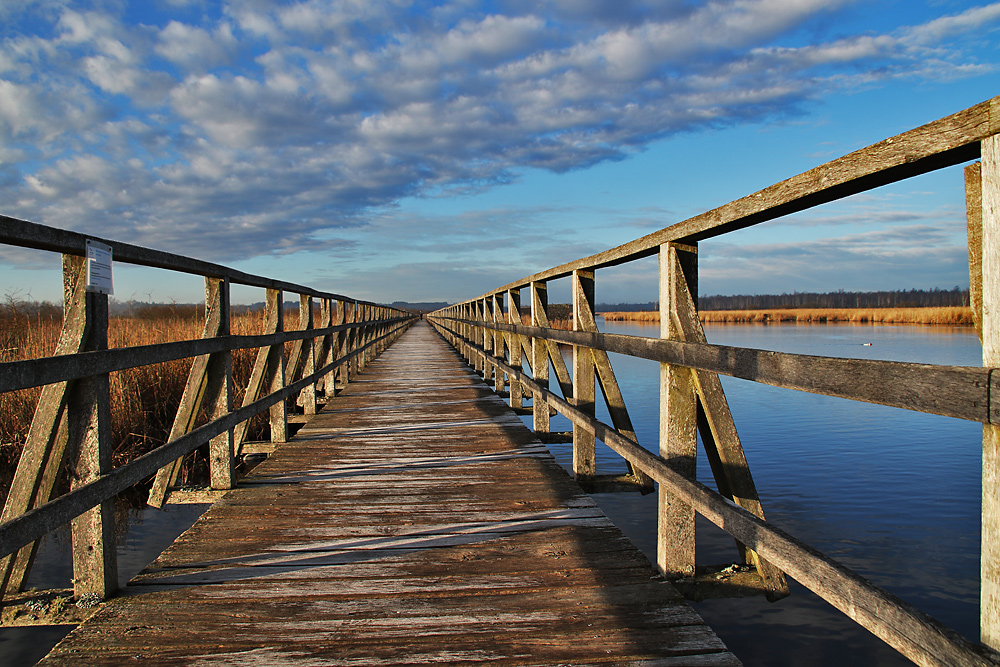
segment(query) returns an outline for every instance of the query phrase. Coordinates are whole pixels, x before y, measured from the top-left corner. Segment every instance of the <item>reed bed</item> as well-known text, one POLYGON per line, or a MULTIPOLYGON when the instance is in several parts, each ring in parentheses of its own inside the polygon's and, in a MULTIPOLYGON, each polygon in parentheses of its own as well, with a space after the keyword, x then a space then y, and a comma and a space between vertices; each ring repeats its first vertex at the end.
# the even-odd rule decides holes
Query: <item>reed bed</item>
MULTIPOLYGON (((111 432, 113 465, 120 465, 166 443, 186 383, 192 360, 183 359, 114 372, 110 377, 111 432)), ((61 311, 50 309, 28 315, 8 307, 0 315, 0 361, 11 361, 49 356, 54 352, 61 328, 61 311)), ((163 317, 112 317, 109 322, 109 347, 128 347, 200 338, 203 327, 203 317, 193 312, 163 317)), ((28 432, 42 388, 0 393, 0 498, 5 496, 28 432)), ((234 404, 239 406, 249 380, 256 354, 255 349, 233 351, 234 404)), ((232 316, 232 333, 239 335, 253 335, 264 331, 264 315, 260 312, 232 316)), ((267 428, 266 416, 251 419, 249 439, 260 439, 267 428)), ((192 456, 187 470, 205 463, 192 456)), ((198 425, 207 422, 209 416, 205 410, 199 417, 198 425)))
MULTIPOLYGON (((975 325, 970 307, 959 306, 954 307, 898 308, 818 309, 729 310, 725 311, 702 311, 698 314, 704 323, 779 323, 784 322, 807 323, 907 324, 963 326, 975 325)), ((607 312, 601 314, 606 321, 659 322, 659 312, 638 311, 634 312, 607 312)))

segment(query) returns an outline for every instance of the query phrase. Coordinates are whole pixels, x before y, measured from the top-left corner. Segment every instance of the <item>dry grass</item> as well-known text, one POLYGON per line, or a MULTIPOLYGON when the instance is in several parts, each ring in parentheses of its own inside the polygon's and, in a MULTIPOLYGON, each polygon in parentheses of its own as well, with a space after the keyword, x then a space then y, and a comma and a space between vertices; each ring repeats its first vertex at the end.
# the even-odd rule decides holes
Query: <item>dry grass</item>
MULTIPOLYGON (((822 323, 835 322, 873 324, 907 324, 969 326, 974 325, 970 307, 929 307, 925 308, 871 308, 849 309, 792 309, 758 310, 703 311, 699 315, 704 323, 775 323, 779 322, 822 323)), ((633 312, 615 312, 601 313, 606 321, 659 322, 659 313, 646 311, 633 312)))
MULTIPOLYGON (((182 396, 191 364, 190 358, 130 369, 110 374, 111 434, 114 466, 120 465, 165 443, 182 396)), ((0 362, 50 356, 55 349, 61 326, 61 314, 58 309, 40 314, 27 315, 8 306, 0 315, 0 362)), ((164 317, 114 317, 109 322, 109 347, 128 347, 199 338, 202 334, 203 320, 196 312, 164 317)), ((28 432, 42 388, 34 388, 0 394, 0 490, 4 496, 28 432)), ((234 404, 239 405, 251 374, 256 349, 233 351, 234 404)), ((261 312, 232 317, 233 334, 251 335, 262 332, 265 323, 261 312)), ((259 424, 251 423, 250 438, 258 438, 265 427, 263 418, 259 424)), ((207 413, 200 416, 199 425, 208 419, 207 413)))

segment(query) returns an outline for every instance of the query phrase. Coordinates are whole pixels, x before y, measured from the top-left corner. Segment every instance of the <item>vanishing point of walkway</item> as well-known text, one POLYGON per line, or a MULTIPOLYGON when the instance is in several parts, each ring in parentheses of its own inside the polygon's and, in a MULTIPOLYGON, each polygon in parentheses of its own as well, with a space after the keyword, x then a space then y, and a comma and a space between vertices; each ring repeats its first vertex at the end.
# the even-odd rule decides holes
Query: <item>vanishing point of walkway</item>
POLYGON ((425 322, 411 329, 235 489, 211 507, 198 522, 130 583, 127 589, 69 635, 39 665, 310 665, 489 664, 504 665, 740 665, 713 632, 592 502, 505 404, 425 322))

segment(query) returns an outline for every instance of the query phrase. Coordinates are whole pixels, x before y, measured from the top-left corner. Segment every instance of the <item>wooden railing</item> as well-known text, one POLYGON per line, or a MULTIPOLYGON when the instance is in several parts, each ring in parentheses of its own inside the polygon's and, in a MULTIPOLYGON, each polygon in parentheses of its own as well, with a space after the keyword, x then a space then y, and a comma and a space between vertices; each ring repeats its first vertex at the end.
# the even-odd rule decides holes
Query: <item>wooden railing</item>
POLYGON ((235 483, 234 460, 245 453, 248 419, 268 411, 271 443, 285 442, 288 432, 288 403, 293 400, 307 416, 317 411, 317 393, 327 400, 410 325, 415 317, 408 312, 237 271, 223 266, 0 216, 0 243, 61 253, 65 299, 63 325, 55 356, 0 364, 0 392, 43 387, 0 521, 0 597, 23 589, 40 537, 71 521, 75 596, 109 597, 117 588, 113 501, 120 492, 154 478, 148 503, 160 507, 175 483, 182 458, 208 443, 211 490, 231 489, 235 483), (110 246, 114 262, 161 268, 205 277, 205 325, 202 339, 108 350, 108 295, 89 289, 86 250, 88 240, 110 246), (120 467, 111 467, 109 374, 116 371, 193 357, 187 382, 167 443, 120 467), (260 335, 230 335, 230 288, 233 283, 266 289, 266 332, 260 335), (232 351, 260 348, 241 406, 233 408, 232 351), (284 325, 284 293, 299 294, 299 327, 287 331, 284 325), (70 492, 52 499, 58 476, 68 467, 72 483, 70 492), (207 410, 211 420, 196 428, 196 418, 207 410), (318 301, 319 322, 313 319, 318 301))
POLYGON ((597 479, 595 437, 627 460, 636 486, 658 483, 657 566, 671 579, 695 575, 695 511, 705 516, 736 539, 746 563, 755 567, 759 585, 773 600, 787 594, 786 573, 920 665, 998 665, 1000 642, 1000 390, 1000 378, 993 377, 1000 361, 1000 100, 994 99, 842 157, 753 194, 618 247, 543 271, 428 315, 429 319, 499 391, 509 384, 512 407, 521 407, 525 396, 532 397, 533 428, 546 440, 551 407, 573 422, 573 471, 584 483, 597 479), (972 304, 983 343, 983 367, 951 367, 897 362, 826 358, 707 344, 696 307, 698 242, 907 178, 982 158, 966 168, 972 304), (981 644, 972 643, 915 608, 766 522, 719 378, 720 374, 788 388, 982 422, 984 428, 981 644), (595 270, 655 255, 659 257, 660 339, 598 333, 594 312, 595 270), (660 429, 657 453, 638 445, 608 357, 608 351, 660 362, 660 429), (547 282, 569 277, 573 303, 573 331, 561 331, 548 325, 547 282), (718 493, 695 481, 694 466, 699 431, 718 487, 718 493), (603 424, 595 416, 595 380, 600 382, 613 424, 603 424), (572 369, 567 369, 557 345, 573 346, 572 369), (558 376, 559 394, 550 389, 549 362, 558 376), (526 312, 521 311, 525 291, 531 303, 526 312))

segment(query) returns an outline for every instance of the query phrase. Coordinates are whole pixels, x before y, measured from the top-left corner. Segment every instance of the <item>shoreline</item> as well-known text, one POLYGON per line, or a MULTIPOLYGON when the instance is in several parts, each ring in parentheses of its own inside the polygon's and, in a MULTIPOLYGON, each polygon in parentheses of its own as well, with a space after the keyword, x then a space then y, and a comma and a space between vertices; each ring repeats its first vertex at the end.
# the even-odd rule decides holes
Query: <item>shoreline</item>
MULTIPOLYGON (((797 323, 846 323, 869 324, 911 324, 957 326, 975 326, 971 308, 967 306, 951 307, 897 308, 822 308, 699 311, 699 315, 703 323, 759 323, 763 324, 788 322, 797 323)), ((636 311, 632 312, 606 312, 597 314, 607 321, 622 321, 659 323, 659 313, 654 311, 636 311)))

